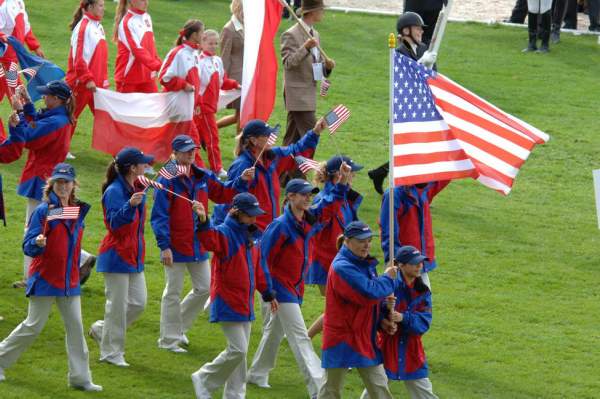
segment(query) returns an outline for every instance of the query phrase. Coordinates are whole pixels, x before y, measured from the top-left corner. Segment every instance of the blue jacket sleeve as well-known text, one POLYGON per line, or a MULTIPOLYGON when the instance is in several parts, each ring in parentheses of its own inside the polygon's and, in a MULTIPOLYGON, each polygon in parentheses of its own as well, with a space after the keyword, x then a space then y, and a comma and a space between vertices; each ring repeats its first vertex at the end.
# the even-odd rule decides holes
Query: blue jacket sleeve
POLYGON ((313 130, 309 130, 299 141, 288 146, 282 147, 273 147, 272 149, 278 157, 282 157, 293 156, 298 155, 305 151, 310 150, 315 150, 318 144, 320 136, 316 134, 313 130))
POLYGON ((23 245, 22 245, 24 254, 31 257, 36 257, 40 255, 44 252, 44 248, 38 246, 35 242, 37 236, 43 233, 43 227, 48 211, 48 203, 42 203, 35 209, 30 218, 27 231, 23 240, 23 245))
POLYGON ((208 189, 208 196, 210 200, 217 204, 228 204, 232 202, 234 196, 242 192, 246 192, 248 188, 247 182, 242 179, 241 175, 226 181, 227 182, 222 182, 212 171, 206 171, 206 181, 208 189))
MULTIPOLYGON (((384 254, 384 259, 387 264, 389 258, 390 239, 389 206, 389 190, 386 190, 383 196, 380 212, 381 242, 382 250, 384 254)), ((394 196, 394 215, 393 219, 394 225, 394 252, 402 246, 399 240, 398 230, 399 228, 398 219, 397 215, 400 209, 398 196, 394 196)))
POLYGON ((324 223, 336 216, 345 198, 349 188, 349 186, 347 185, 337 183, 334 186, 330 193, 322 196, 318 202, 311 206, 311 212, 318 218, 319 222, 324 223))
POLYGON ((268 285, 267 290, 272 291, 272 285, 270 275, 270 271, 271 269, 270 264, 273 258, 277 255, 277 251, 281 245, 287 238, 287 236, 283 230, 280 221, 273 221, 266 229, 260 241, 260 266, 266 278, 268 285))
POLYGON ((353 302, 366 304, 370 303, 374 300, 379 300, 393 293, 394 289, 394 283, 393 279, 386 275, 384 275, 370 279, 364 277, 366 276, 354 267, 340 267, 335 269, 336 274, 340 276, 350 287, 360 295, 345 295, 341 293, 345 298, 353 302))
MULTIPOLYGON (((111 230, 115 230, 122 226, 134 222, 137 208, 130 205, 129 198, 125 198, 112 187, 109 187, 104 194, 102 201, 105 209, 105 216, 109 225, 111 230)), ((143 202, 138 206, 144 206, 143 202)))
MULTIPOLYGON (((154 190, 154 203, 151 214, 151 225, 157 241, 157 244, 161 251, 170 248, 170 202, 168 197, 168 193, 164 190, 154 190)), ((164 185, 168 185, 169 181, 161 177, 157 181, 164 185)))
POLYGON ((422 301, 423 302, 419 305, 419 309, 409 309, 403 313, 403 318, 401 325, 411 333, 421 335, 427 332, 430 328, 432 317, 432 311, 431 292, 426 292, 422 301))

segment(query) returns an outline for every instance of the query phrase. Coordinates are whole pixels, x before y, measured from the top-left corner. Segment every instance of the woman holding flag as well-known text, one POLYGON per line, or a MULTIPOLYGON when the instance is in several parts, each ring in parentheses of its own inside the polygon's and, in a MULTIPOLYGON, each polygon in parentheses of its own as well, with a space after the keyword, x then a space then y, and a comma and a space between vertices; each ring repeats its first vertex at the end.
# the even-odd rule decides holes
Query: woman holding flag
POLYGON ((116 88, 118 92, 128 93, 132 92, 153 93, 158 91, 155 79, 162 64, 156 50, 151 17, 147 12, 148 0, 119 0, 116 11, 113 39, 118 45, 118 51, 115 66, 115 78, 116 88))
POLYGON ((23 251, 33 259, 29 272, 26 295, 30 298, 27 318, 0 344, 0 382, 5 379, 4 370, 14 364, 23 351, 29 347, 41 332, 47 321, 54 301, 62 316, 65 329, 69 369, 68 375, 70 387, 87 391, 101 391, 103 387, 93 384, 89 367, 88 350, 84 336, 81 312, 79 274, 79 253, 84 227, 84 220, 91 206, 80 201, 76 196, 75 190, 78 184, 75 178, 75 170, 70 164, 61 163, 55 166, 43 190, 43 201, 32 214, 29 228, 23 240, 23 251))
POLYGON ((254 168, 249 168, 236 180, 223 183, 211 171, 197 167, 193 162, 198 146, 190 136, 178 135, 172 141, 173 157, 159 172, 159 181, 167 190, 155 190, 155 199, 151 217, 151 224, 161 252, 161 262, 164 266, 166 285, 162 296, 159 347, 174 352, 186 352, 179 344, 188 345, 186 331, 191 327, 198 314, 202 310, 209 295, 210 279, 210 268, 207 254, 195 232, 196 217, 192 208, 194 203, 199 202, 208 210, 208 200, 218 203, 230 203, 237 193, 247 191, 247 185, 254 177, 254 168), (180 299, 186 270, 190 275, 192 282, 192 289, 183 300, 180 299))
POLYGON ((145 204, 146 200, 145 191, 136 191, 135 186, 137 178, 142 176, 146 167, 153 161, 153 157, 144 154, 135 147, 124 147, 109 165, 106 174, 106 180, 102 186, 102 203, 107 233, 102 242, 99 251, 97 271, 104 273, 106 301, 104 320, 98 320, 91 327, 89 335, 100 344, 100 360, 121 367, 129 366, 124 357, 126 328, 132 324, 142 313, 146 304, 147 292, 144 273, 145 243, 144 236, 144 225, 146 213, 145 204))

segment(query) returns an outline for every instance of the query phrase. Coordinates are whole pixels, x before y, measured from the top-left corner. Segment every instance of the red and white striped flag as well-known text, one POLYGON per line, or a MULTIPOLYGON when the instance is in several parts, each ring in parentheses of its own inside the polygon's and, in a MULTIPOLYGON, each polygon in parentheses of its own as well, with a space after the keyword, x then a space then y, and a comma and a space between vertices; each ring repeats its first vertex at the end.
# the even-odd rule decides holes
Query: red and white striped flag
POLYGON ((276 143, 278 136, 278 131, 273 131, 269 136, 266 143, 268 146, 272 146, 276 143))
POLYGON ((47 216, 46 221, 59 220, 69 220, 78 219, 80 210, 80 206, 71 206, 67 207, 55 208, 49 210, 47 216))
POLYGON ((332 136, 335 132, 343 123, 349 119, 350 115, 350 110, 346 106, 342 105, 338 105, 330 112, 325 116, 326 121, 328 125, 329 131, 332 136))
POLYGON ((36 75, 38 71, 39 68, 26 68, 19 71, 18 72, 23 74, 27 76, 29 79, 33 79, 36 75))
POLYGON ((330 81, 327 79, 323 79, 321 80, 320 91, 320 95, 321 97, 325 97, 326 96, 331 85, 330 81))
POLYGON ((488 187, 505 194, 509 193, 519 170, 536 144, 543 144, 550 138, 547 134, 503 111, 442 75, 433 71, 394 51, 394 60, 392 85, 393 95, 390 119, 393 123, 393 167, 394 185, 408 185, 432 181, 472 177, 488 187))
POLYGON ((320 169, 321 165, 319 162, 312 159, 300 156, 297 156, 294 158, 297 164, 300 171, 304 174, 305 174, 312 170, 317 171, 320 169))
POLYGON ((18 67, 16 63, 12 62, 11 61, 8 72, 7 70, 6 73, 6 79, 8 87, 12 88, 16 88, 18 85, 18 67))
POLYGON ((140 175, 142 176, 138 176, 137 180, 141 186, 145 188, 152 187, 156 189, 164 189, 164 186, 160 183, 146 177, 146 176, 140 175))
POLYGON ((168 162, 160 169, 158 173, 163 177, 168 180, 172 179, 179 176, 184 176, 188 174, 189 168, 183 165, 177 164, 174 162, 168 162))

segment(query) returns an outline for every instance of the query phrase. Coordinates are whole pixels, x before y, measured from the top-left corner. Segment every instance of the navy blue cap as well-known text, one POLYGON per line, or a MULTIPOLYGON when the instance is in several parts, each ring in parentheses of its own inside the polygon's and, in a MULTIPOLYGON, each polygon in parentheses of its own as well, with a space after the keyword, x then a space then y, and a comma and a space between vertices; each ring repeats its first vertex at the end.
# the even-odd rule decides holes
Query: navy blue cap
POLYGON ((352 171, 355 172, 363 169, 363 166, 359 164, 354 162, 352 159, 347 156, 341 155, 336 155, 327 160, 326 167, 327 173, 334 173, 339 171, 343 162, 350 166, 352 171))
POLYGON ((133 165, 140 164, 149 163, 153 161, 154 157, 150 155, 144 155, 144 153, 138 149, 134 147, 125 147, 118 152, 115 158, 116 163, 123 166, 133 165))
POLYGON ((63 81, 59 80, 49 81, 45 86, 37 86, 37 90, 40 94, 47 95, 53 95, 63 100, 70 98, 72 92, 68 84, 63 81))
POLYGON ((256 197, 249 193, 240 193, 233 198, 232 207, 237 209, 241 211, 250 216, 259 216, 267 213, 259 207, 259 203, 256 197))
POLYGON ((344 236, 347 238, 355 238, 360 240, 369 238, 373 236, 372 230, 370 228, 367 224, 361 221, 354 221, 349 223, 344 230, 344 236))
POLYGON ((51 175, 52 180, 62 179, 68 181, 74 181, 76 176, 75 169, 70 164, 66 163, 58 163, 54 168, 51 175))
POLYGON ((172 141, 172 150, 180 152, 187 152, 193 149, 198 148, 198 146, 189 135, 181 134, 175 137, 172 141))
POLYGON ((295 193, 306 194, 310 193, 315 194, 319 192, 318 188, 313 186, 307 181, 303 179, 299 178, 295 178, 290 180, 285 187, 286 193, 295 193))
POLYGON ((408 246, 403 246, 398 249, 395 254, 395 260, 402 264, 406 264, 417 265, 422 262, 429 259, 426 256, 422 255, 420 251, 414 247, 407 245, 408 246))
POLYGON ((250 137, 267 136, 274 132, 279 132, 279 125, 272 127, 263 121, 258 119, 255 119, 248 122, 245 126, 242 133, 243 137, 250 137))

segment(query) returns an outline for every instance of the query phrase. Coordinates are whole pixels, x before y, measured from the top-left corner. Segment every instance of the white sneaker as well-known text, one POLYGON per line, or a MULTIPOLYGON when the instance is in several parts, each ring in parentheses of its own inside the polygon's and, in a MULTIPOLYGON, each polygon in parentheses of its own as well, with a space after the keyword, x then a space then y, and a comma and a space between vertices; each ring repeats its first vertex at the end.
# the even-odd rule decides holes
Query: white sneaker
POLYGON ((180 340, 180 344, 185 346, 189 346, 190 343, 188 338, 184 332, 181 336, 180 340))
POLYGON ((228 175, 226 170, 222 169, 218 172, 218 178, 222 180, 223 180, 227 179, 228 175))
POLYGON ((127 363, 123 357, 119 357, 115 358, 110 358, 100 359, 100 360, 119 367, 129 367, 130 365, 131 364, 127 363))
POLYGON ((91 392, 99 392, 103 390, 103 386, 97 385, 91 382, 89 382, 82 385, 71 385, 72 388, 84 391, 91 392))
POLYGON ((180 347, 180 346, 174 345, 176 346, 172 346, 164 349, 166 349, 170 351, 170 352, 177 353, 186 353, 189 352, 185 349, 180 347))
POLYGON ((88 332, 88 336, 92 338, 99 346, 101 342, 101 337, 98 336, 92 325, 89 330, 88 332))
POLYGON ((258 378, 249 376, 247 379, 247 383, 255 385, 261 388, 264 388, 267 389, 272 387, 268 384, 268 380, 262 378, 258 378))
POLYGON ((66 156, 66 160, 72 160, 77 158, 70 152, 67 152, 69 153, 66 156))
POLYGON ((1 366, 0 369, 0 382, 5 381, 6 379, 4 372, 4 370, 1 366))
POLYGON ((197 399, 210 399, 212 398, 211 394, 208 390, 203 384, 201 380, 200 374, 200 370, 199 370, 192 374, 191 373, 191 377, 193 384, 196 396, 197 399))

